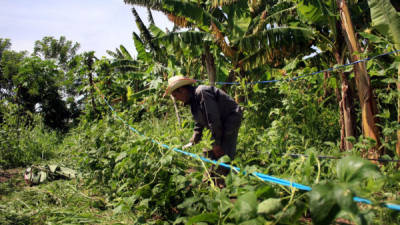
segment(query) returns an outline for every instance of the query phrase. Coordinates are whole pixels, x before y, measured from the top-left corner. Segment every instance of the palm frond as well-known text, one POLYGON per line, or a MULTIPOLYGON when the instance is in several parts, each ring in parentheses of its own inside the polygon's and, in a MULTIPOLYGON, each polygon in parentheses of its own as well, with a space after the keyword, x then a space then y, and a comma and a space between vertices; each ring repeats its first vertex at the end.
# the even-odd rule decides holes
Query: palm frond
POLYGON ((124 71, 140 71, 140 63, 138 61, 123 59, 121 60, 117 60, 110 64, 114 68, 120 69, 124 69, 124 71))
POLYGON ((209 34, 204 32, 194 31, 187 31, 183 32, 178 32, 172 33, 172 32, 165 35, 154 40, 164 43, 169 43, 173 44, 177 46, 182 42, 193 45, 201 45, 207 40, 211 40, 212 36, 209 34))
POLYGON ((218 7, 227 6, 225 5, 230 5, 239 1, 241 0, 212 0, 212 7, 216 8, 218 7))
POLYGON ((114 52, 110 50, 106 50, 106 53, 110 55, 112 57, 116 59, 121 59, 123 58, 123 54, 121 52, 117 47, 115 51, 116 52, 114 52))
POLYGON ((120 45, 120 49, 125 59, 133 60, 132 56, 130 54, 127 50, 123 45, 120 45))
MULTIPOLYGON (((249 11, 250 11, 252 15, 258 15, 264 11, 268 4, 267 1, 249 0, 248 3, 249 11)), ((276 3, 279 4, 279 3, 280 2, 276 3)))
POLYGON ((134 32, 133 33, 133 37, 135 48, 138 54, 137 57, 137 59, 141 60, 146 61, 151 58, 150 57, 149 54, 146 52, 144 43, 142 41, 138 35, 134 32))
POLYGON ((248 55, 239 61, 239 66, 242 66, 246 70, 251 70, 261 66, 264 64, 268 64, 272 67, 280 67, 284 63, 284 59, 303 56, 309 54, 314 51, 311 47, 314 39, 313 30, 297 27, 281 27, 277 28, 269 29, 255 35, 251 35, 242 39, 239 45, 240 51, 249 53, 248 55))
POLYGON ((196 27, 204 31, 209 31, 209 28, 212 22, 221 30, 224 26, 214 17, 206 10, 201 7, 202 6, 191 2, 174 0, 164 0, 163 3, 163 8, 170 14, 180 17, 184 17, 187 21, 196 25, 196 27))
POLYGON ((297 15, 295 11, 297 8, 297 6, 291 2, 284 1, 279 3, 272 6, 268 11, 268 16, 266 17, 266 21, 270 23, 274 23, 279 24, 287 23, 290 19, 293 19, 290 17, 292 14, 292 17, 297 15))
POLYGON ((213 17, 220 23, 223 23, 228 21, 227 14, 221 9, 223 8, 215 8, 210 11, 210 12, 213 17))
POLYGON ((155 24, 154 20, 150 7, 147 7, 148 16, 148 20, 150 24, 155 24))
POLYGON ((283 24, 286 24, 294 18, 291 18, 296 16, 296 6, 292 3, 284 1, 274 5, 271 7, 270 5, 266 5, 264 10, 261 12, 259 16, 254 18, 254 24, 249 30, 250 32, 254 34, 258 32, 260 32, 268 28, 266 27, 268 26, 277 25, 279 26, 283 24))
POLYGON ((250 71, 261 68, 283 68, 281 67, 285 65, 285 57, 280 53, 282 53, 282 49, 259 49, 259 50, 251 54, 244 58, 239 61, 238 66, 239 67, 246 71, 250 71))
MULTIPOLYGON (((322 64, 328 63, 332 61, 332 58, 334 58, 334 56, 331 51, 323 51, 305 59, 304 58, 304 62, 305 62, 311 67, 316 67, 320 69, 322 69, 322 64)), ((326 65, 329 66, 331 65, 326 65)))
POLYGON ((282 48, 283 46, 291 48, 298 46, 298 48, 309 47, 314 39, 314 31, 311 29, 299 27, 275 27, 277 28, 268 29, 261 32, 244 37, 240 42, 239 45, 240 50, 243 51, 254 52, 261 48, 282 48))
POLYGON ((151 34, 143 22, 135 9, 136 8, 132 8, 132 14, 134 15, 137 26, 140 31, 142 39, 152 50, 157 50, 156 46, 154 44, 153 46, 152 40, 153 38, 151 34))
POLYGON ((373 27, 377 29, 382 34, 389 37, 396 48, 400 48, 400 15, 393 6, 389 0, 382 1, 370 0, 369 3, 371 10, 372 23, 373 27))
POLYGON ((220 47, 223 53, 228 57, 232 58, 234 57, 236 52, 227 44, 225 40, 225 36, 222 33, 214 23, 212 23, 211 27, 213 36, 215 37, 216 41, 220 47))
POLYGON ((334 19, 336 16, 335 12, 337 9, 337 7, 334 0, 299 0, 297 5, 297 9, 299 13, 300 16, 304 19, 313 23, 320 24, 324 24, 331 23, 331 20, 336 20, 334 19))
POLYGON ((150 31, 153 36, 153 40, 159 37, 161 37, 165 35, 165 32, 160 29, 160 28, 153 24, 151 24, 149 28, 150 31))
POLYGON ((127 4, 136 5, 145 7, 150 8, 154 10, 157 10, 162 11, 163 9, 162 5, 163 1, 161 0, 124 0, 124 3, 127 4))
POLYGON ((272 54, 266 49, 262 48, 252 54, 247 56, 239 61, 238 66, 246 71, 254 70, 255 69, 259 67, 265 67, 265 65, 267 65, 272 64, 273 60, 272 54))
MULTIPOLYGON (((182 27, 186 27, 191 23, 196 24, 196 27, 205 31, 209 31, 209 27, 213 21, 221 30, 223 27, 219 20, 211 15, 207 10, 203 9, 201 5, 190 1, 170 0, 148 0, 150 1, 142 0, 124 0, 124 2, 128 4, 137 5, 141 6, 148 7, 154 10, 158 10, 164 12, 172 22, 176 25, 182 27)), ((223 15, 221 12, 219 15, 223 15)))
POLYGON ((191 27, 190 24, 190 23, 185 17, 173 15, 173 14, 168 13, 167 16, 167 18, 177 26, 181 28, 184 28, 191 27))
POLYGON ((255 34, 265 29, 266 28, 267 20, 266 21, 268 11, 266 10, 264 10, 261 14, 260 19, 259 17, 258 22, 252 30, 252 33, 255 34))

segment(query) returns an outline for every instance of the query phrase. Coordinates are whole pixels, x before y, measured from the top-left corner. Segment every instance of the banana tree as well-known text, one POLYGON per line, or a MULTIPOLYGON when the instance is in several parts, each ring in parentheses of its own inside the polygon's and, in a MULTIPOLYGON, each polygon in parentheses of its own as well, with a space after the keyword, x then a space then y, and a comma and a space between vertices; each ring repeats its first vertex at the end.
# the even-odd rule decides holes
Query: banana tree
MULTIPOLYGON (((175 0, 155 1, 125 0, 125 3, 149 7, 155 10, 159 10, 167 14, 169 19, 174 22, 177 26, 186 27, 212 35, 212 46, 217 47, 222 54, 213 55, 217 58, 225 58, 218 61, 225 61, 230 63, 227 69, 229 73, 228 81, 233 80, 237 77, 243 76, 249 74, 250 70, 259 67, 278 67, 283 65, 284 59, 289 57, 294 54, 300 53, 305 55, 311 51, 312 30, 305 28, 289 26, 286 22, 294 18, 291 9, 294 5, 286 2, 274 1, 269 2, 261 1, 249 1, 245 0, 233 1, 179 1, 175 0), (284 13, 292 16, 279 17, 284 13), (278 16, 281 20, 275 20, 278 16)), ((207 48, 206 45, 202 50, 206 52, 207 48)), ((254 74, 252 78, 256 78, 254 74)))
POLYGON ((156 74, 163 74, 167 73, 169 69, 176 70, 173 68, 166 68, 170 65, 176 65, 178 71, 182 66, 182 62, 186 62, 183 60, 179 60, 181 57, 183 47, 178 45, 172 46, 172 44, 167 42, 160 42, 161 39, 167 40, 170 33, 165 33, 155 25, 152 21, 151 11, 149 11, 150 26, 147 27, 143 22, 134 8, 132 8, 132 13, 140 33, 138 34, 134 32, 133 37, 134 44, 138 54, 135 59, 121 47, 115 53, 111 52, 108 53, 114 55, 115 61, 113 65, 119 68, 125 68, 132 71, 139 72, 139 71, 156 74))
MULTIPOLYGON (((317 45, 320 49, 332 52, 337 64, 343 64, 346 59, 347 51, 350 55, 348 60, 355 61, 361 59, 355 53, 361 53, 350 16, 350 11, 345 1, 337 0, 330 0, 326 1, 316 0, 298 0, 298 9, 300 14, 315 25, 320 28, 319 39, 317 45), (340 16, 338 21, 337 17, 337 12, 340 16), (345 45, 342 44, 346 42, 347 50, 345 45)), ((375 140, 377 144, 374 148, 370 149, 368 155, 372 158, 377 158, 380 153, 378 149, 379 143, 379 135, 375 120, 376 108, 376 104, 373 98, 368 74, 363 63, 360 63, 354 66, 354 71, 356 78, 356 84, 360 101, 362 116, 362 124, 363 134, 367 137, 375 140)), ((342 71, 339 71, 341 79, 341 93, 342 99, 340 103, 341 122, 342 126, 342 143, 345 143, 345 149, 352 149, 352 144, 345 139, 355 135, 354 128, 354 119, 352 116, 352 102, 348 78, 342 71)), ((359 22, 357 26, 366 26, 359 22)), ((353 18, 360 15, 355 14, 353 18)), ((358 4, 357 8, 362 8, 358 4)))
MULTIPOLYGON (((316 37, 316 45, 322 52, 316 56, 318 63, 325 61, 330 68, 336 64, 343 64, 346 59, 346 52, 344 39, 340 22, 337 18, 337 7, 334 0, 323 1, 321 0, 296 0, 296 7, 301 19, 314 26, 318 33, 316 37)), ((339 74, 341 86, 340 90, 336 86, 338 96, 341 131, 341 141, 340 148, 343 150, 350 150, 353 146, 351 142, 346 139, 355 136, 355 124, 353 100, 348 75, 344 73, 345 72, 340 70, 336 72, 339 74)))
MULTIPOLYGON (((177 32, 173 33, 165 32, 155 26, 151 11, 148 7, 148 12, 150 25, 146 26, 134 8, 132 8, 132 13, 135 19, 136 24, 139 29, 140 33, 133 33, 133 39, 135 47, 137 51, 137 58, 133 58, 122 44, 115 52, 108 51, 109 54, 115 58, 111 66, 116 70, 126 75, 131 78, 129 84, 125 85, 127 87, 126 98, 123 96, 112 101, 112 103, 118 102, 122 100, 132 101, 136 101, 138 96, 142 96, 150 91, 153 92, 158 89, 153 87, 154 81, 159 81, 161 77, 167 78, 167 74, 180 74, 197 73, 200 62, 201 55, 195 45, 190 47, 190 43, 207 44, 201 40, 204 35, 197 32, 177 32), (132 88, 133 84, 134 90, 132 88)), ((177 116, 179 121, 179 112, 175 106, 177 116)))
MULTIPOLYGON (((133 79, 131 83, 135 88, 135 92, 141 91, 144 87, 142 81, 145 75, 153 75, 162 74, 166 71, 162 68, 166 68, 167 62, 165 57, 165 50, 154 43, 154 38, 149 29, 145 25, 135 9, 132 7, 132 13, 135 19, 136 24, 140 32, 139 34, 133 32, 132 38, 138 55, 134 58, 126 49, 122 44, 115 52, 109 51, 106 52, 113 57, 112 67, 119 72, 127 74, 133 79)), ((153 23, 151 12, 149 10, 149 19, 152 25, 153 23)))
MULTIPOLYGON (((362 115, 362 128, 364 136, 371 139, 375 140, 377 144, 372 148, 368 149, 368 158, 378 158, 381 154, 379 147, 380 144, 378 128, 376 124, 376 114, 377 108, 375 100, 372 94, 372 90, 369 76, 364 62, 354 64, 354 70, 356 82, 362 115)), ((345 0, 337 0, 337 4, 340 12, 340 17, 343 35, 344 35, 347 46, 351 56, 352 61, 356 61, 360 60, 360 56, 356 53, 361 53, 359 42, 356 37, 355 31, 352 20, 350 16, 350 11, 347 4, 345 0)))
MULTIPOLYGON (((396 11, 395 6, 399 7, 399 3, 394 4, 392 5, 391 1, 387 0, 367 0, 371 10, 372 26, 377 30, 383 35, 388 37, 388 38, 392 43, 393 47, 398 50, 400 49, 400 14, 396 11)), ((400 157, 400 130, 397 131, 397 137, 396 152, 400 157)), ((400 64, 398 70, 398 75, 397 90, 400 91, 400 64)), ((400 124, 400 96, 397 103, 398 111, 398 121, 400 124)))
POLYGON ((84 62, 88 70, 88 74, 90 89, 91 101, 93 109, 95 116, 99 116, 99 112, 97 110, 95 98, 94 93, 94 87, 93 72, 94 68, 93 67, 94 63, 97 58, 94 55, 94 51, 89 51, 91 52, 86 52, 83 54, 84 62))

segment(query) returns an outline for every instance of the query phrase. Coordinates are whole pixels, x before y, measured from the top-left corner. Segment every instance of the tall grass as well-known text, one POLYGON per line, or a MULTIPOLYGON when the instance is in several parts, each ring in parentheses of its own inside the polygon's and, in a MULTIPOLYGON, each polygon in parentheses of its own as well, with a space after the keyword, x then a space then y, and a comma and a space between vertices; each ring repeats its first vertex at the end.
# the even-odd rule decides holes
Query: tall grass
POLYGON ((0 126, 0 166, 3 168, 13 168, 21 166, 24 166, 35 163, 41 160, 46 160, 50 158, 54 155, 55 149, 59 139, 57 132, 48 130, 44 125, 40 115, 21 115, 19 108, 17 106, 10 104, 2 105, 1 111, 3 120, 0 126))

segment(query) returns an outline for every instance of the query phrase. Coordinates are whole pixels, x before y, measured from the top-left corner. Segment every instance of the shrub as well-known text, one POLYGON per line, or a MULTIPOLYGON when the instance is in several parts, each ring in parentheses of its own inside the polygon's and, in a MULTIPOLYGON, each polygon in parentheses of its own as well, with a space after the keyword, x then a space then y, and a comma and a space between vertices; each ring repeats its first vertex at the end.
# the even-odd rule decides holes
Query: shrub
POLYGON ((28 118, 20 115, 20 108, 15 105, 8 103, 3 103, 0 107, 3 119, 0 131, 0 165, 4 168, 11 168, 28 165, 42 160, 48 159, 54 154, 55 147, 58 142, 58 136, 56 132, 47 130, 44 125, 41 117, 37 115, 34 115, 28 118))

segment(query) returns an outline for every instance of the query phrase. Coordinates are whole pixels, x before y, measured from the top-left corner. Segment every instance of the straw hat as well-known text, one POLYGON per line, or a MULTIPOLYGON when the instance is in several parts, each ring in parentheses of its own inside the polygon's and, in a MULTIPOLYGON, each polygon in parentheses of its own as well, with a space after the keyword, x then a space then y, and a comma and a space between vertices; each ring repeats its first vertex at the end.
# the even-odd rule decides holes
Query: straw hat
POLYGON ((168 86, 164 94, 164 96, 169 95, 175 90, 183 86, 192 84, 196 82, 196 80, 182 76, 174 76, 170 78, 169 78, 168 82, 168 86))

